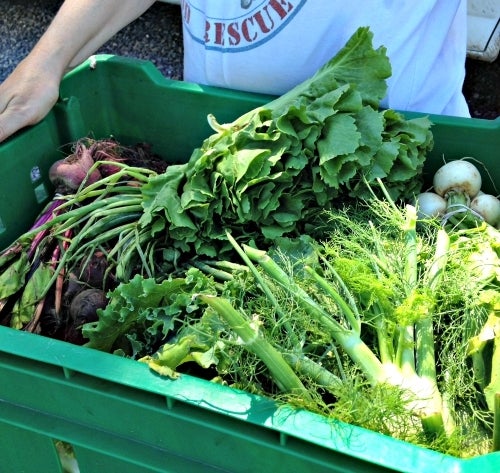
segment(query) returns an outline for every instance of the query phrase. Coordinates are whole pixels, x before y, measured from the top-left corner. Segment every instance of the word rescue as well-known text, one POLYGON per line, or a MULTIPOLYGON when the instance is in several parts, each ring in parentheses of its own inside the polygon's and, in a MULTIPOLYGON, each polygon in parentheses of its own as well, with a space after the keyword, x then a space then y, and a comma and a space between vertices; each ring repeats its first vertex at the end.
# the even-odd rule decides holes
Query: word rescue
POLYGON ((211 17, 205 17, 205 14, 196 7, 196 0, 183 0, 182 5, 184 22, 187 31, 195 41, 203 43, 207 49, 213 49, 234 52, 253 48, 262 43, 267 41, 287 25, 304 4, 306 0, 249 0, 241 1, 238 11, 232 14, 231 18, 211 17), (200 28, 200 22, 205 22, 204 27, 200 28))

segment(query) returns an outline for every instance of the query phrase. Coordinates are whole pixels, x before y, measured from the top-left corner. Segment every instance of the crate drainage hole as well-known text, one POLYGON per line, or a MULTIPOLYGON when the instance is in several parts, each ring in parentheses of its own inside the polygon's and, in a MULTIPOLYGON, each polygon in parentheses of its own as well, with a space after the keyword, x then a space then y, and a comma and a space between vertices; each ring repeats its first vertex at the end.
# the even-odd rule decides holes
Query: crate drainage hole
POLYGON ((74 451, 73 447, 70 443, 59 440, 54 439, 53 441, 57 452, 58 453, 62 469, 62 473, 80 473, 80 471, 74 451))

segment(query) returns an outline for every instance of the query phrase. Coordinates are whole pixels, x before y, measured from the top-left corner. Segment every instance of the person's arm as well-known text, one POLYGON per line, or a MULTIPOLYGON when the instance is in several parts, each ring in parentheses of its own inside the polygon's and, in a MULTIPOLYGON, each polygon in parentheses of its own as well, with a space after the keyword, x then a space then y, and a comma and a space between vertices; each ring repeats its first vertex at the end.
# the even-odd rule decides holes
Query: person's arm
POLYGON ((66 0, 46 31, 29 54, 18 65, 12 73, 0 86, 0 142, 23 127, 37 123, 45 116, 57 100, 60 82, 65 72, 76 66, 93 53, 119 30, 138 17, 153 4, 155 0, 66 0))

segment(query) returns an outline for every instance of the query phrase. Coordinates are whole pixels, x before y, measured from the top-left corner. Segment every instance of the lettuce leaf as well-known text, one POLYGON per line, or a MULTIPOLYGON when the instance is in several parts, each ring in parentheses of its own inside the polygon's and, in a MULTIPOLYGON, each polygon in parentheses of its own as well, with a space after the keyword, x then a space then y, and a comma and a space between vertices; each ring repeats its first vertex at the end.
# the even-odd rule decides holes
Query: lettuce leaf
POLYGON ((429 120, 425 117, 407 121, 403 115, 392 110, 379 110, 380 102, 387 92, 386 79, 391 75, 391 66, 384 47, 373 49, 372 34, 368 28, 362 26, 353 35, 342 50, 311 77, 284 95, 241 116, 230 124, 218 124, 214 116, 208 117, 216 133, 208 137, 185 164, 171 167, 142 187, 144 212, 140 223, 144 226, 152 225, 153 234, 164 231, 166 246, 180 251, 216 257, 232 250, 226 238, 227 229, 237 238, 269 240, 292 233, 326 207, 331 207, 345 197, 369 199, 373 196, 366 183, 377 189, 376 179, 381 178, 393 199, 407 198, 420 191, 423 162, 433 143, 429 120))

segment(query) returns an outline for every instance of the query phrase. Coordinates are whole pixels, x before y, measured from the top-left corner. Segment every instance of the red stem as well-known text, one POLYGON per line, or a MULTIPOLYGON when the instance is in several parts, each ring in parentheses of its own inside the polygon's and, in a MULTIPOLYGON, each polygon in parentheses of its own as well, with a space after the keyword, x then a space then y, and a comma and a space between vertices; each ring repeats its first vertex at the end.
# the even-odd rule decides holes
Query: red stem
MULTIPOLYGON (((32 230, 37 228, 43 225, 51 220, 61 212, 59 208, 66 200, 59 198, 57 194, 52 201, 48 205, 43 212, 35 222, 31 228, 32 230)), ((45 229, 36 234, 33 239, 30 246, 28 253, 28 258, 31 259, 41 241, 49 234, 49 230, 45 229)))
MULTIPOLYGON (((56 315, 59 315, 61 309, 62 303, 62 298, 64 279, 65 272, 63 267, 58 275, 56 280, 55 291, 55 296, 54 307, 56 315)), ((72 229, 67 229, 64 233, 64 239, 62 243, 62 247, 63 251, 66 251, 70 244, 69 240, 72 235, 72 229)), ((58 261, 57 261, 61 253, 61 247, 58 245, 54 251, 52 259, 52 265, 54 269, 56 268, 58 261), (56 250, 58 251, 56 256, 56 250)))

